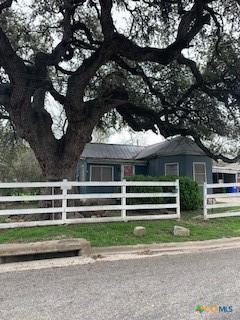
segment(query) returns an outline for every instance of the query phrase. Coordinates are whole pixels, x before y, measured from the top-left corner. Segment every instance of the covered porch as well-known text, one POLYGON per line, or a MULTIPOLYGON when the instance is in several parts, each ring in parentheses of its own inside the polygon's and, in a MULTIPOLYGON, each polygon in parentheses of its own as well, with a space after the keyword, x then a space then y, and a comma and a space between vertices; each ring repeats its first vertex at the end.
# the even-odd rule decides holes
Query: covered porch
MULTIPOLYGON (((218 162, 220 163, 214 163, 213 166, 212 170, 213 176, 213 183, 240 183, 240 164, 236 163, 230 164, 222 162, 218 162)), ((234 187, 230 187, 225 191, 230 192, 240 192, 239 188, 234 187)))

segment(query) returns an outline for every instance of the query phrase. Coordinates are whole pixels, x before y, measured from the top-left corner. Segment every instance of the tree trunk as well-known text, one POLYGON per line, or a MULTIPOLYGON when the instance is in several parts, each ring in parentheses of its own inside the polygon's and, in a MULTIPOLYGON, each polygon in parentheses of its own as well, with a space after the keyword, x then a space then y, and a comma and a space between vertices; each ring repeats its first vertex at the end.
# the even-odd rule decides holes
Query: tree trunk
POLYGON ((27 141, 34 152, 39 163, 44 177, 48 181, 60 181, 64 179, 70 180, 75 179, 75 173, 80 156, 86 144, 91 141, 91 135, 96 124, 96 121, 91 120, 87 121, 86 120, 72 124, 70 122, 67 131, 60 140, 56 139, 52 131, 52 120, 49 114, 44 110, 25 115, 20 118, 13 113, 15 126, 18 135, 27 141))
POLYGON ((64 104, 64 107, 68 121, 68 125, 67 130, 60 140, 56 139, 52 130, 53 121, 50 115, 45 108, 45 103, 46 89, 31 87, 27 78, 25 83, 21 82, 18 86, 14 86, 8 103, 5 107, 8 112, 16 130, 17 135, 26 140, 34 152, 42 170, 43 175, 47 181, 54 181, 66 179, 70 180, 75 179, 75 172, 79 158, 86 144, 91 141, 91 136, 95 126, 104 114, 113 107, 107 104, 100 107, 98 102, 91 103, 79 101, 73 94, 64 104))

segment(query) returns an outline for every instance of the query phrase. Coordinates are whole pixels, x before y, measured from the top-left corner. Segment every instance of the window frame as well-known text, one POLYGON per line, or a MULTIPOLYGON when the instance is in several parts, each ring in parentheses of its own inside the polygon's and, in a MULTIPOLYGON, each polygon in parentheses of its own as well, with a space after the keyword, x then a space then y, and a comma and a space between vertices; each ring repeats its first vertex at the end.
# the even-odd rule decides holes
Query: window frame
POLYGON ((90 178, 89 180, 93 182, 97 182, 99 181, 93 180, 92 179, 92 168, 94 167, 98 167, 102 168, 104 167, 111 168, 111 173, 112 171, 111 177, 112 175, 111 180, 106 181, 100 180, 99 182, 103 182, 114 181, 114 166, 110 165, 90 165, 90 178))
POLYGON ((177 175, 179 178, 179 162, 175 162, 171 163, 165 163, 165 176, 167 176, 166 172, 167 170, 167 166, 170 165, 177 165, 177 175))
POLYGON ((193 180, 198 183, 199 185, 203 185, 204 184, 197 182, 199 181, 196 181, 196 174, 195 165, 198 164, 204 165, 205 170, 204 174, 205 172, 205 177, 204 182, 207 182, 207 171, 206 162, 201 162, 197 161, 199 162, 193 162, 193 180))

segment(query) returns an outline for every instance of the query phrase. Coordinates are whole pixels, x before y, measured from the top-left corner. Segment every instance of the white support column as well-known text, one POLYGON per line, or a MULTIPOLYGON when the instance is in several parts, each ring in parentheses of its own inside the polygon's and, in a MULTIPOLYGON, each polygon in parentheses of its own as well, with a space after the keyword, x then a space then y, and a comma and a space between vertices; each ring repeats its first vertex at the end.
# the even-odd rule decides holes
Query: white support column
POLYGON ((204 182, 203 189, 203 208, 204 220, 207 220, 208 219, 207 204, 207 184, 208 183, 204 182))
POLYGON ((67 194, 69 189, 71 189, 71 185, 70 187, 69 183, 67 179, 64 179, 61 186, 62 194, 63 198, 62 196, 62 223, 65 224, 67 219, 67 194))
POLYGON ((122 184, 121 191, 122 195, 121 202, 122 209, 121 210, 121 216, 123 220, 123 221, 127 221, 126 210, 126 186, 127 182, 124 178, 123 182, 123 186, 122 184))
POLYGON ((177 209, 176 207, 177 218, 180 219, 180 192, 179 179, 176 180, 177 184, 176 190, 177 196, 176 194, 176 199, 177 209))

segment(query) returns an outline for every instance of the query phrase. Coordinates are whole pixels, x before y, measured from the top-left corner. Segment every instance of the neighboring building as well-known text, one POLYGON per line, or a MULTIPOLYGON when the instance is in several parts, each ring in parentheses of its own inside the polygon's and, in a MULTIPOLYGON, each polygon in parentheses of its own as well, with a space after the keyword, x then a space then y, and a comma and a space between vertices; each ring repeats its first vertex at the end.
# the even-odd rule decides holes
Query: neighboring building
POLYGON ((240 164, 238 163, 230 163, 232 164, 221 162, 223 161, 218 162, 218 163, 214 161, 213 164, 213 183, 229 183, 236 182, 240 183, 240 164))

